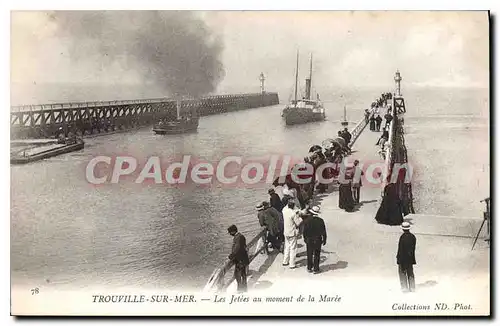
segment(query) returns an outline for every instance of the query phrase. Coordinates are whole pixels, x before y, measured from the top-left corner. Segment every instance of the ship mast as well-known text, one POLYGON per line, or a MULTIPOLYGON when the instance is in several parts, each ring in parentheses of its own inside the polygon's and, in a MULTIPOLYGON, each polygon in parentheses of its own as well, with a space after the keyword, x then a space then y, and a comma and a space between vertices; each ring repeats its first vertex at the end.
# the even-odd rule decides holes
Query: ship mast
POLYGON ((299 50, 297 50, 296 68, 295 85, 295 91, 294 95, 295 105, 297 102, 297 98, 298 80, 298 72, 299 54, 299 50))
POLYGON ((311 100, 311 88, 312 70, 312 55, 311 53, 310 62, 310 73, 308 77, 306 78, 305 83, 306 81, 305 99, 310 100, 311 100))
POLYGON ((311 91, 312 93, 312 54, 311 52, 310 59, 310 70, 309 81, 310 79, 309 84, 309 94, 308 99, 311 100, 312 98, 311 91))

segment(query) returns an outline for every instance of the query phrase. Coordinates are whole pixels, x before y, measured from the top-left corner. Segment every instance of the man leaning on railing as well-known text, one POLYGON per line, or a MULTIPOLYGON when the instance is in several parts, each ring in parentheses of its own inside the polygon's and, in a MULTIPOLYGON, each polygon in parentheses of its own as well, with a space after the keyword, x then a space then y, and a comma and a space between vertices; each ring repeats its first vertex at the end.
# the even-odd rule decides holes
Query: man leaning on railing
POLYGON ((228 233, 233 237, 232 253, 227 257, 235 264, 234 271, 234 276, 237 282, 237 292, 247 292, 247 267, 250 263, 246 246, 246 240, 244 236, 240 233, 235 225, 231 225, 228 229, 228 233))

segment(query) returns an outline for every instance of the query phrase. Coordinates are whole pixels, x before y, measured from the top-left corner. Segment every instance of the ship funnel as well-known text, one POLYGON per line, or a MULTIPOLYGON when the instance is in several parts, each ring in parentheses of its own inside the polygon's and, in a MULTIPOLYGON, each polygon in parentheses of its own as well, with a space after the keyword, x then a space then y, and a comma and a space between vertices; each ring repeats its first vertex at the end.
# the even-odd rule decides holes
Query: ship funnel
POLYGON ((308 77, 307 79, 306 77, 306 89, 305 98, 309 100, 311 100, 311 90, 312 72, 312 55, 311 53, 310 62, 310 73, 308 77))
POLYGON ((306 78, 306 83, 305 88, 306 86, 305 93, 305 98, 309 100, 312 98, 310 98, 311 94, 311 80, 310 78, 306 78))

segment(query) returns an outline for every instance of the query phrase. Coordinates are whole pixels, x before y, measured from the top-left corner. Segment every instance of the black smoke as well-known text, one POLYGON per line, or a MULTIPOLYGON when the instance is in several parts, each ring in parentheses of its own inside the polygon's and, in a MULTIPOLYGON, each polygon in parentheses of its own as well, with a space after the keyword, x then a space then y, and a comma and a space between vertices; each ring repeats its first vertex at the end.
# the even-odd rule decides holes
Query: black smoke
POLYGON ((213 92, 224 76, 224 68, 220 58, 223 48, 222 41, 213 34, 205 23, 195 12, 179 11, 57 11, 49 13, 49 17, 57 26, 57 36, 68 45, 70 57, 77 62, 81 60, 98 60, 104 69, 119 60, 124 70, 131 70, 140 75, 146 84, 152 84, 170 96, 199 97, 213 92))

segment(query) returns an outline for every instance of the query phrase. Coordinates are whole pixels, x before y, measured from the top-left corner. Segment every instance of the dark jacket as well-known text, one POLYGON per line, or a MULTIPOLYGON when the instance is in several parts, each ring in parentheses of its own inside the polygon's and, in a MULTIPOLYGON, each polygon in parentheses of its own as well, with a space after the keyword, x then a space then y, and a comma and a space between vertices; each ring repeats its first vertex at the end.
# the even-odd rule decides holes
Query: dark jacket
POLYGON ((320 241, 325 245, 327 237, 324 221, 319 217, 313 216, 308 218, 304 222, 303 235, 305 243, 311 242, 315 242, 320 241))
POLYGON ((282 202, 278 194, 274 193, 273 192, 270 196, 270 203, 271 207, 273 207, 280 212, 282 211, 283 207, 282 202))
POLYGON ((416 242, 416 238, 413 234, 408 231, 403 233, 400 237, 398 246, 397 259, 397 265, 412 265, 416 264, 415 255, 416 242))
POLYGON ((229 259, 236 264, 237 263, 245 265, 249 265, 249 260, 248 253, 246 247, 246 240, 244 236, 240 233, 239 232, 234 235, 233 240, 232 251, 230 255, 229 254, 229 259))
POLYGON ((345 141, 347 145, 350 141, 352 136, 351 135, 349 131, 346 131, 344 130, 342 131, 340 136, 345 140, 345 141))
POLYGON ((275 209, 273 208, 268 208, 268 209, 260 211, 259 210, 258 216, 259 222, 261 226, 266 226, 267 229, 272 236, 277 236, 280 232, 280 222, 279 215, 275 209))

